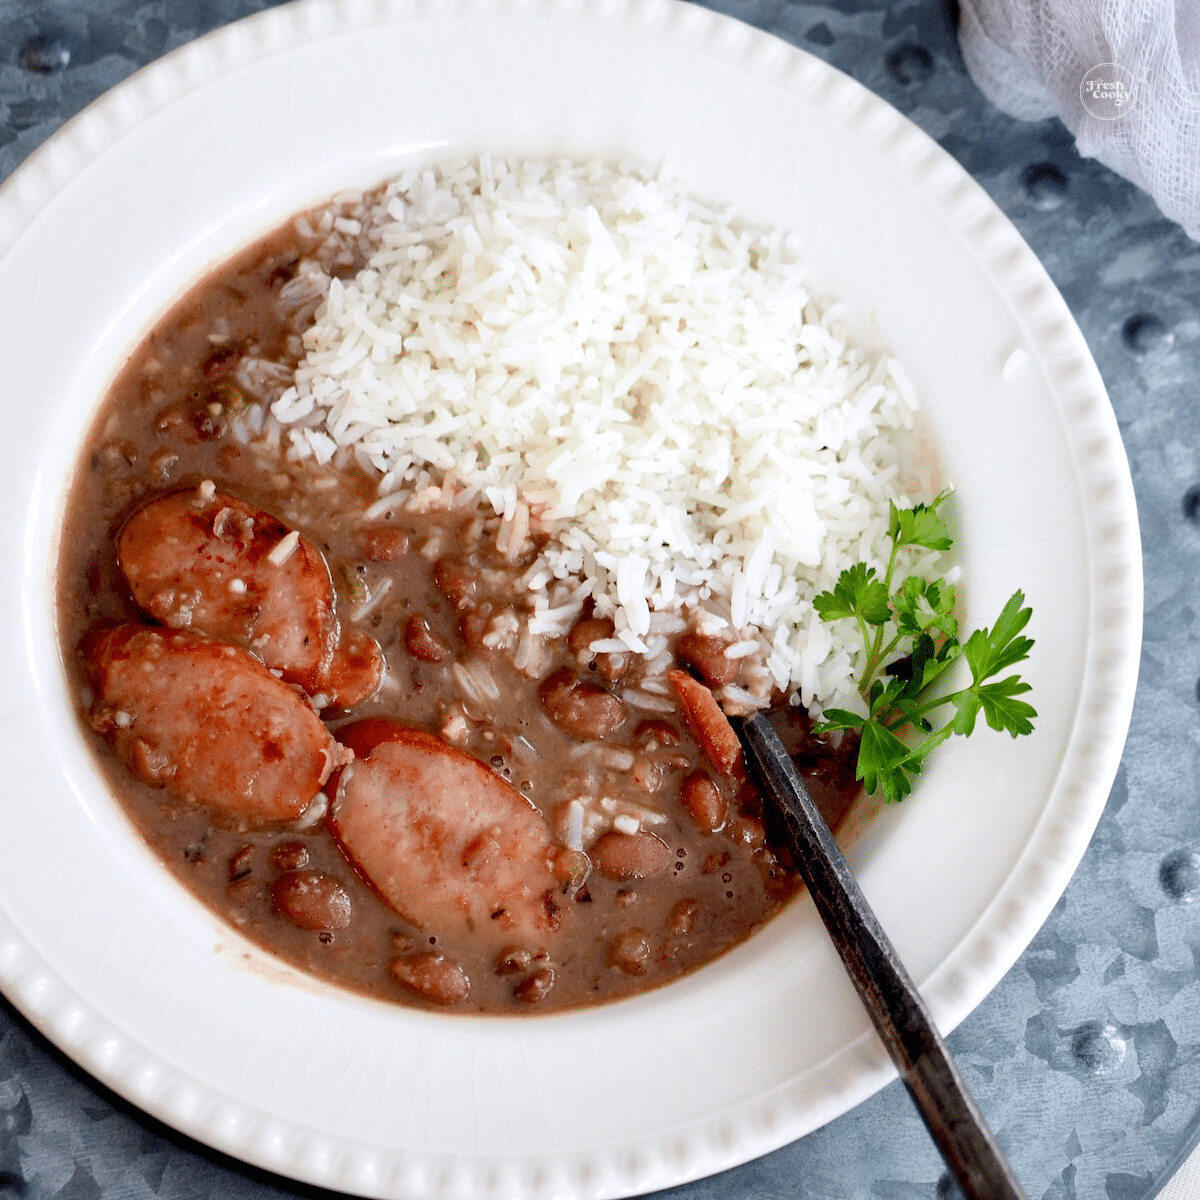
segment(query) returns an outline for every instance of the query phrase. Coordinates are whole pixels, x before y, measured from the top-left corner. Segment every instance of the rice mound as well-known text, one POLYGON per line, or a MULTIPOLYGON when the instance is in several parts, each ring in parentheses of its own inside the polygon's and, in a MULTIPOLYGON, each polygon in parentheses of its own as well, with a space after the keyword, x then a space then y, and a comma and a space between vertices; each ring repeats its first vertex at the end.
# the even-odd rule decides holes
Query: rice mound
POLYGON ((553 534, 522 581, 538 597, 528 632, 543 637, 565 632, 590 593, 597 613, 615 619, 614 648, 654 654, 655 632, 688 624, 733 639, 733 654, 760 658, 764 686, 724 699, 741 708, 764 706, 773 684, 810 708, 853 705, 857 630, 820 622, 811 601, 856 560, 884 569, 888 502, 912 503, 899 489, 899 442, 918 405, 899 364, 847 343, 837 303, 824 307, 808 295, 796 237, 747 227, 689 197, 674 180, 625 164, 490 160, 404 173, 337 226, 370 248, 367 264, 352 280, 323 276, 323 300, 304 338, 306 356, 271 412, 288 429, 292 455, 327 462, 343 447, 382 474, 380 494, 447 485, 477 489, 503 517, 515 544, 533 521, 553 534))

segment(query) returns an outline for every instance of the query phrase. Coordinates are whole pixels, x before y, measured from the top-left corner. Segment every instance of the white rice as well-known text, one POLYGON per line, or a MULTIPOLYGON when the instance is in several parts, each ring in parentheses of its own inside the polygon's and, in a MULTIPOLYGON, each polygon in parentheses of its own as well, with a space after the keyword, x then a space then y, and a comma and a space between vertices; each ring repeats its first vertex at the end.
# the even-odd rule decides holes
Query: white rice
MULTIPOLYGON (((340 207, 336 228, 370 249, 369 264, 347 283, 325 275, 315 321, 303 336, 307 356, 271 411, 288 430, 292 456, 326 462, 343 446, 380 471, 385 493, 441 486, 478 490, 503 519, 497 546, 515 560, 531 521, 555 533, 523 579, 539 596, 528 633, 541 639, 565 632, 590 593, 598 615, 613 617, 621 650, 661 657, 660 634, 690 625, 733 639, 735 657, 759 655, 765 682, 792 692, 806 706, 853 705, 857 629, 821 623, 811 603, 848 566, 863 559, 883 572, 888 500, 912 503, 898 488, 898 439, 912 424, 917 397, 897 364, 847 343, 837 303, 825 308, 809 295, 795 237, 748 228, 689 197, 673 180, 627 165, 499 161, 484 158, 405 174, 357 208, 340 207), (564 600, 560 580, 586 580, 564 600)), ((736 688, 733 702, 760 705, 762 697, 736 688)), ((308 301, 316 284, 309 271, 296 301, 308 301)), ((397 501, 386 493, 369 513, 377 516, 397 501)))

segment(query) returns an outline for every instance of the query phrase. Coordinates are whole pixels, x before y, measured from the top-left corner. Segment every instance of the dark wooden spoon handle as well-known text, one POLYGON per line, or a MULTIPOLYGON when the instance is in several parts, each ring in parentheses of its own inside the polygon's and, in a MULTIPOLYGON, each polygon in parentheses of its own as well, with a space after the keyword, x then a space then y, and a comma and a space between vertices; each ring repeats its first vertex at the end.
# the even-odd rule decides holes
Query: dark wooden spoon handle
POLYGON ((968 1200, 1027 1200, 956 1066, 923 1001, 861 891, 787 751, 766 718, 757 713, 742 720, 740 732, 749 763, 780 818, 789 847, 816 906, 874 1024, 935 1141, 968 1200))

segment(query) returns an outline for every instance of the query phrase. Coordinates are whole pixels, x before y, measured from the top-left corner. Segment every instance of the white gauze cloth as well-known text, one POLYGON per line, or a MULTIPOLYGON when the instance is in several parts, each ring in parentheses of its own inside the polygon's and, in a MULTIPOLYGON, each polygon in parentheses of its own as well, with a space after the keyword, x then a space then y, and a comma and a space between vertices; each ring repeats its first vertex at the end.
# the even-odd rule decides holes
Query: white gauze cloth
POLYGON ((1031 120, 1058 115, 1075 136, 1080 154, 1096 158, 1150 193, 1167 216, 1179 222, 1192 238, 1200 239, 1200 0, 961 0, 960 46, 971 77, 992 103, 1014 117, 1031 120), (1115 73, 1093 70, 1103 64, 1117 64, 1116 76, 1129 82, 1132 96, 1124 106, 1112 104, 1112 92, 1098 91, 1087 81, 1115 73))

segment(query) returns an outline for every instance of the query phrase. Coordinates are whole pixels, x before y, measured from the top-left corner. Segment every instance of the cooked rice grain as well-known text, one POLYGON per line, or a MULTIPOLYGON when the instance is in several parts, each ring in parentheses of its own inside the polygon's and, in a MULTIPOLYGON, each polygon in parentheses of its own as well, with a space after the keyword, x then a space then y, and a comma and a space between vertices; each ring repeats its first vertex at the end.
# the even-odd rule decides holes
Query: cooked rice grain
MULTIPOLYGON (((633 166, 483 159, 406 174, 356 205, 342 197, 320 226, 369 248, 368 265, 349 281, 309 273, 295 289, 300 304, 323 282, 323 300, 303 341, 308 355, 271 411, 290 431, 292 454, 327 462, 341 445, 382 473, 382 490, 437 488, 440 477, 483 493, 501 518, 501 548, 517 554, 531 522, 553 534, 524 578, 533 592, 577 576, 591 583, 570 600, 572 618, 590 593, 598 614, 613 617, 622 648, 654 656, 646 635, 687 620, 713 632, 728 629, 740 653, 751 640, 776 683, 809 706, 856 703, 851 681, 858 632, 822 625, 811 602, 851 564, 864 559, 881 570, 889 500, 911 503, 898 489, 898 440, 911 425, 918 400, 897 363, 847 343, 838 305, 824 307, 809 295, 795 237, 746 227, 690 198, 676 182, 633 166)), ((542 608, 532 617, 531 632, 552 637, 563 623, 542 608)), ((381 516, 392 504, 386 494, 368 515, 381 516)))

